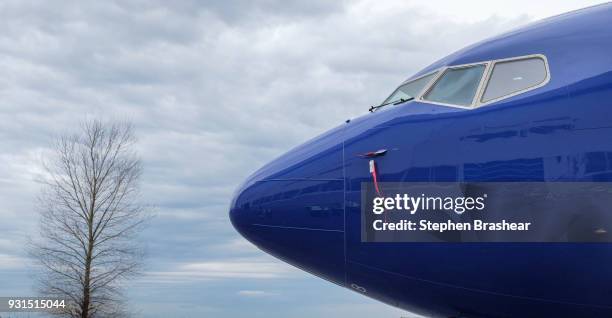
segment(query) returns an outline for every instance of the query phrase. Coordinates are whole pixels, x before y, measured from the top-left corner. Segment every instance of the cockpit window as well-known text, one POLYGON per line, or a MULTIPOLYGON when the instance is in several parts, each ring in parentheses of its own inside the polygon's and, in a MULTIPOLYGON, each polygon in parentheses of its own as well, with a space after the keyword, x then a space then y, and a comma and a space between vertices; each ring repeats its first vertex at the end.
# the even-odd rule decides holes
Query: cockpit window
POLYGON ((538 85, 544 82, 547 77, 547 69, 544 60, 538 57, 533 57, 525 59, 499 62, 494 64, 488 83, 481 100, 483 103, 522 91, 538 85))
POLYGON ((436 73, 432 73, 401 85, 381 104, 387 104, 394 103, 403 99, 407 100, 408 99, 417 97, 424 87, 429 83, 436 73))
POLYGON ((422 102, 467 108, 475 108, 490 104, 546 85, 549 81, 551 76, 546 56, 539 54, 535 54, 494 60, 482 61, 468 64, 443 66, 431 73, 403 83, 380 105, 370 107, 370 112, 389 104, 398 104, 413 99, 422 102))
POLYGON ((425 100, 439 103, 466 106, 472 105, 475 96, 485 69, 485 64, 475 65, 457 68, 448 68, 440 78, 423 98, 425 100))

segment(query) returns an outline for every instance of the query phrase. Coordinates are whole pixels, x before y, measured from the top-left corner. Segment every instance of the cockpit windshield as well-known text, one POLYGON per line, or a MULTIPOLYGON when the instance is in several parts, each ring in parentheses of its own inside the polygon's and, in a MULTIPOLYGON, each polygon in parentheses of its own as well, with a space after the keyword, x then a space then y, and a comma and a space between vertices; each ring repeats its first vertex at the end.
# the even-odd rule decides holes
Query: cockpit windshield
POLYGON ((398 105, 414 99, 419 102, 464 108, 475 108, 494 103, 537 88, 547 84, 550 79, 548 64, 545 55, 536 54, 460 65, 452 65, 440 67, 437 71, 407 81, 402 84, 380 105, 370 107, 370 112, 390 104, 398 105))
POLYGON ((486 66, 482 64, 464 67, 452 68, 447 69, 441 77, 422 99, 429 101, 453 105, 466 106, 472 105, 475 96, 486 66))
POLYGON ((424 88, 432 79, 436 73, 432 73, 427 75, 411 81, 405 83, 399 86, 381 105, 395 103, 402 100, 408 100, 417 97, 424 88))

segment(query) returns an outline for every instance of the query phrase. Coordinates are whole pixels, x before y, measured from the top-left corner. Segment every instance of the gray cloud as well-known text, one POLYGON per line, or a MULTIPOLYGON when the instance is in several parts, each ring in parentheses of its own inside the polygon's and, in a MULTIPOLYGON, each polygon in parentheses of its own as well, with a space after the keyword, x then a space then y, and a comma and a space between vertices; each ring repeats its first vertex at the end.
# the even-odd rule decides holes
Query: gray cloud
MULTIPOLYGON (((11 281, 0 288, 0 294, 10 294, 28 274, 17 269, 27 260, 22 247, 26 236, 35 232, 37 219, 35 205, 40 159, 49 155, 48 148, 56 134, 77 129, 78 122, 87 118, 128 119, 135 123, 145 167, 142 198, 156 207, 157 217, 142 237, 149 250, 148 274, 131 292, 146 317, 173 315, 182 304, 186 315, 209 313, 226 317, 240 317, 240 311, 223 308, 241 291, 280 291, 301 298, 311 308, 300 314, 288 307, 276 311, 286 316, 328 315, 338 308, 352 317, 367 317, 366 313, 393 312, 371 301, 363 309, 351 310, 353 304, 366 301, 361 297, 312 280, 307 274, 299 274, 239 239, 227 221, 227 206, 236 184, 261 165, 295 145, 354 116, 364 113, 369 105, 379 102, 402 80, 438 58, 471 43, 527 22, 531 18, 523 12, 502 17, 476 12, 468 21, 450 18, 443 2, 434 6, 418 2, 345 1, 172 1, 153 1, 55 2, 14 0, 0 3, 0 152, 0 264, 0 281, 11 281), (158 287, 154 282, 174 280, 184 282, 174 298, 160 292, 153 301, 143 295, 158 287), (314 283, 316 291, 330 294, 336 303, 319 304, 304 290, 314 283), (264 263, 250 273, 244 260, 253 258, 264 263), (244 278, 243 285, 221 281, 233 275, 244 278), (215 295, 226 295, 225 302, 215 295), (188 295, 202 295, 194 300, 188 295)), ((268 314, 273 311, 265 302, 244 304, 268 314)), ((270 300, 277 297, 244 297, 270 300)))

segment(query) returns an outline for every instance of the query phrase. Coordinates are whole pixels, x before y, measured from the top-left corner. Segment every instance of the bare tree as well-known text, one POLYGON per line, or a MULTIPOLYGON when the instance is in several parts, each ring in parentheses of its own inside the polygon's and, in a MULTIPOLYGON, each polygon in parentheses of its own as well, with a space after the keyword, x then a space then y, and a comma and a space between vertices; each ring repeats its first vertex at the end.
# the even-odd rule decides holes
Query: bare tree
POLYGON ((134 137, 132 125, 125 123, 105 124, 97 120, 84 123, 79 133, 58 138, 52 158, 44 163, 46 174, 40 199, 41 210, 40 239, 33 243, 33 254, 39 262, 43 273, 40 280, 41 292, 46 296, 61 297, 71 301, 74 305, 58 313, 63 316, 84 318, 97 317, 117 317, 125 315, 121 292, 121 287, 124 282, 138 274, 142 260, 141 250, 133 238, 147 217, 142 205, 138 204, 138 189, 141 172, 141 162, 134 150, 134 137))

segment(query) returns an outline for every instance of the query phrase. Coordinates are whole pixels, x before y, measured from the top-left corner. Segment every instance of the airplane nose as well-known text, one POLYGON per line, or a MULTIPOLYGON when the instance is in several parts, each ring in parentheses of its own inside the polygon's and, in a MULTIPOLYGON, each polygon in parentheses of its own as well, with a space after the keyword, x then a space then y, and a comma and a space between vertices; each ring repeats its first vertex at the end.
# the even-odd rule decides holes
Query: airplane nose
POLYGON ((344 204, 344 180, 342 176, 342 146, 336 146, 319 151, 321 143, 316 142, 295 149, 256 172, 235 194, 230 207, 229 215, 232 225, 241 235, 264 251, 303 270, 341 285, 345 283, 344 204))
POLYGON ((235 229, 244 237, 262 250, 280 259, 308 272, 340 284, 344 284, 344 236, 343 221, 344 217, 343 198, 343 182, 334 180, 300 180, 296 181, 282 180, 256 181, 238 192, 230 209, 230 219, 235 229))
MULTIPOLYGON (((244 237, 245 236, 246 228, 244 227, 246 218, 240 218, 242 214, 244 217, 244 212, 240 212, 238 207, 237 207, 232 204, 230 208, 229 215, 230 221, 235 230, 239 233, 244 237)), ((236 201, 235 197, 232 201, 236 201)))
POLYGON ((248 233, 253 232, 252 215, 256 212, 251 209, 250 204, 251 202, 245 197, 249 194, 244 192, 245 188, 242 188, 235 192, 231 205, 230 203, 229 218, 231 223, 234 228, 240 235, 253 243, 253 242, 250 238, 251 234, 248 233))

